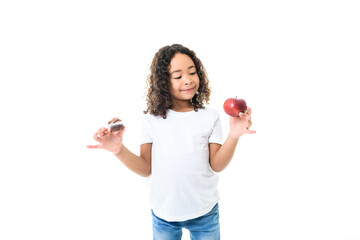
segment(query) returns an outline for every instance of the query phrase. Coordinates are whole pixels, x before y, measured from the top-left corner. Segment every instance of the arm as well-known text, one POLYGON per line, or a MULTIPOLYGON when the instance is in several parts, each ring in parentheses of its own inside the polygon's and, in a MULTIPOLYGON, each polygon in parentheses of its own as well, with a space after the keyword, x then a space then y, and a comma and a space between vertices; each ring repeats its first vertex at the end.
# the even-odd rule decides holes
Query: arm
POLYGON ((248 108, 246 113, 240 113, 238 117, 230 117, 230 131, 228 136, 226 140, 223 145, 212 143, 209 144, 210 158, 210 165, 212 169, 216 172, 220 172, 224 170, 228 166, 234 154, 239 138, 244 134, 252 134, 257 132, 253 130, 249 130, 251 123, 251 110, 252 109, 248 108))
POLYGON ((152 143, 142 144, 140 150, 140 156, 138 156, 127 149, 122 143, 123 135, 125 130, 125 126, 121 131, 115 132, 110 132, 108 128, 103 127, 98 130, 94 135, 93 139, 99 143, 95 145, 88 145, 87 147, 91 149, 104 149, 112 153, 127 167, 134 172, 142 176, 146 177, 151 174, 151 153, 152 143))
POLYGON ((210 156, 210 165, 212 169, 216 172, 220 172, 224 170, 227 167, 231 160, 234 154, 238 141, 238 139, 234 138, 228 137, 224 143, 223 145, 212 143, 209 144, 210 156))
POLYGON ((130 151, 123 145, 122 146, 120 152, 114 154, 122 163, 132 171, 144 177, 148 177, 151 173, 151 153, 152 143, 145 143, 147 144, 142 144, 140 150, 140 156, 135 155, 135 154, 130 151))

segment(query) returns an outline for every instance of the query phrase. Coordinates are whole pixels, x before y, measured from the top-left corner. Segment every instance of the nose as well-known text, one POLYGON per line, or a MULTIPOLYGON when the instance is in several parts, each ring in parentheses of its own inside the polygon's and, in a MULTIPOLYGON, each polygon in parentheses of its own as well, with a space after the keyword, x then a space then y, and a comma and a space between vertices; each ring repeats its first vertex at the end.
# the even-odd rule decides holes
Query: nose
POLYGON ((189 75, 187 75, 184 77, 185 85, 190 85, 193 81, 192 77, 189 75))

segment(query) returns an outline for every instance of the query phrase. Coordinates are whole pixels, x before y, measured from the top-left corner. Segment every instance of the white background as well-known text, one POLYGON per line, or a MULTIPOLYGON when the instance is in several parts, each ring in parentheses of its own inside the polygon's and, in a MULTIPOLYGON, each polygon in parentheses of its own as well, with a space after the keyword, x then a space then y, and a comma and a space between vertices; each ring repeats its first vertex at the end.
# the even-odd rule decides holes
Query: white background
MULTIPOLYGON (((222 239, 256 240, 261 239, 360 239, 360 217, 359 88, 356 84, 360 78, 360 10, 357 1, 229 1, 93 1, 0 1, 0 102, 1 106, 0 129, 0 239, 152 239, 151 220, 146 180, 129 171, 121 162, 105 151, 85 149, 85 145, 93 143, 92 134, 111 118, 117 116, 126 121, 125 145, 135 153, 139 152, 139 121, 146 106, 144 97, 146 82, 152 57, 159 48, 169 44, 180 43, 195 51, 207 70, 212 88, 211 107, 218 109, 221 114, 224 136, 228 134, 228 119, 221 107, 226 98, 237 96, 245 99, 253 111, 253 129, 258 130, 255 135, 243 136, 239 142, 234 158, 226 170, 220 173, 220 215, 222 239)), ((188 239, 188 233, 184 232, 184 239, 188 239)))

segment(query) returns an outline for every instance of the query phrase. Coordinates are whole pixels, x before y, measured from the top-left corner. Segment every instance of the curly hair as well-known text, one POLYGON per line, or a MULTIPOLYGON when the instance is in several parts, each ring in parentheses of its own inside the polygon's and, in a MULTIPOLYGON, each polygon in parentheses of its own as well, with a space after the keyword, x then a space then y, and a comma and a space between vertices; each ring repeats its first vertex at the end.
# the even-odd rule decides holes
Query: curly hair
POLYGON ((154 56, 150 69, 150 73, 147 78, 147 85, 148 89, 146 98, 147 106, 147 110, 143 113, 149 113, 155 116, 161 116, 165 119, 167 114, 167 110, 172 107, 172 96, 170 92, 170 72, 169 74, 170 62, 176 53, 180 53, 188 55, 192 60, 194 62, 199 79, 199 87, 198 92, 190 101, 195 111, 197 111, 204 108, 204 103, 208 104, 209 103, 211 91, 206 71, 200 60, 196 55, 195 52, 179 44, 173 44, 161 48, 154 56))

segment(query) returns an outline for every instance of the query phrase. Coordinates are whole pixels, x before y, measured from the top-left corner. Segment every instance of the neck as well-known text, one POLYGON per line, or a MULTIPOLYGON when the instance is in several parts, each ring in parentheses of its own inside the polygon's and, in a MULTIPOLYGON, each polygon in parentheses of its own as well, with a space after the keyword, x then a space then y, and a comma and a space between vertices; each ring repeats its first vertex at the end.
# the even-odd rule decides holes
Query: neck
POLYGON ((174 111, 181 112, 186 112, 194 110, 194 108, 190 102, 191 101, 173 101, 173 103, 170 109, 174 111))

